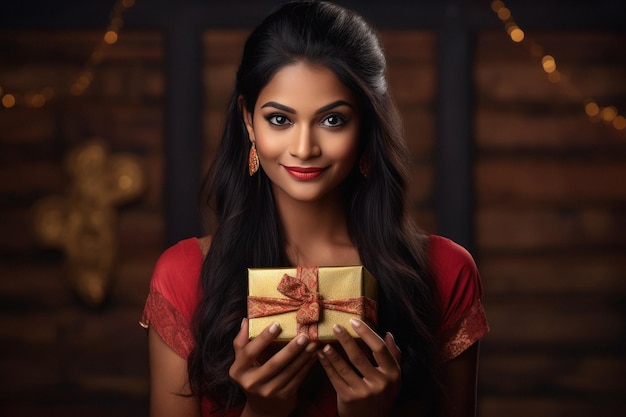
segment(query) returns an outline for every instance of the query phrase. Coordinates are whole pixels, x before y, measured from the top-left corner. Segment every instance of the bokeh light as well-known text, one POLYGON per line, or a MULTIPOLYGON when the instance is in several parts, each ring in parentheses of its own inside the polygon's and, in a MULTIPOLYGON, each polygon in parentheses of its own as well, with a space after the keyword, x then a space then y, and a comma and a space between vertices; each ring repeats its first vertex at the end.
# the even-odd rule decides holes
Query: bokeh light
POLYGON ((510 36, 513 41, 518 43, 523 41, 525 35, 523 31, 518 26, 511 30, 510 35, 510 36))
POLYGON ((6 108, 11 108, 16 104, 16 100, 14 95, 10 94, 5 94, 2 98, 1 103, 2 101, 2 105, 6 108))
POLYGON ((554 72, 556 69, 556 63, 554 57, 550 55, 545 55, 542 59, 542 65, 545 72, 550 73, 554 72))
POLYGON ((600 114, 600 117, 606 122, 612 122, 617 116, 617 110, 616 108, 612 106, 608 106, 608 107, 603 108, 600 114))
POLYGON ((590 117, 596 117, 600 113, 600 109, 598 105, 594 102, 593 101, 589 101, 585 106, 585 110, 586 114, 590 117))
MULTIPOLYGON (((581 100, 583 95, 572 83, 570 79, 565 77, 557 68, 556 60, 554 56, 545 53, 543 46, 531 39, 527 39, 526 33, 519 27, 513 18, 511 10, 507 8, 503 0, 493 0, 491 3, 491 9, 503 23, 505 31, 513 42, 518 43, 524 42, 527 49, 532 57, 541 60, 542 67, 551 83, 558 84, 565 89, 569 97, 575 100, 581 100)), ((588 98, 585 102, 584 109, 587 116, 594 122, 602 121, 613 126, 616 130, 622 130, 626 129, 626 118, 619 114, 618 110, 613 106, 601 107, 592 98, 588 98)))
POLYGON ((613 121, 613 126, 618 130, 622 130, 626 129, 626 119, 625 117, 620 115, 621 116, 617 116, 613 121))
POLYGON ((104 36, 104 40, 107 44, 111 45, 117 42, 118 38, 118 34, 114 31, 110 30, 106 32, 104 36))

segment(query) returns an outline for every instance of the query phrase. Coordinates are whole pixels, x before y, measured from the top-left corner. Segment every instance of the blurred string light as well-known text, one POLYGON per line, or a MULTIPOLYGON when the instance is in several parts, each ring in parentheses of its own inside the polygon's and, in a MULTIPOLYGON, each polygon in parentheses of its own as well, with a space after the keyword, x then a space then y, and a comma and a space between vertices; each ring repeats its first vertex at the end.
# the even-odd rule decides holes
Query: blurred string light
MULTIPOLYGON (((91 84, 94 78, 94 71, 97 66, 101 64, 104 58, 104 53, 107 47, 115 44, 118 40, 120 31, 124 24, 123 15, 125 11, 135 5, 135 0, 117 0, 112 10, 107 28, 101 40, 91 53, 80 72, 70 85, 69 92, 74 96, 82 96, 91 84)), ((0 85, 0 105, 5 108, 8 109, 18 106, 33 108, 41 108, 58 94, 53 87, 47 86, 37 90, 20 93, 12 91, 8 91, 0 85)))
POLYGON ((583 98, 582 94, 558 69, 556 60, 554 56, 546 54, 543 47, 535 42, 527 39, 526 34, 513 19, 511 11, 505 5, 503 1, 499 0, 495 0, 490 3, 492 9, 503 23, 506 31, 512 41, 516 43, 525 44, 529 49, 532 56, 541 59, 541 65, 546 74, 549 81, 555 84, 558 84, 567 90, 571 96, 583 102, 585 112, 589 118, 594 121, 599 120, 611 125, 618 130, 622 130, 626 129, 626 118, 619 114, 618 110, 613 106, 602 107, 592 98, 583 98))

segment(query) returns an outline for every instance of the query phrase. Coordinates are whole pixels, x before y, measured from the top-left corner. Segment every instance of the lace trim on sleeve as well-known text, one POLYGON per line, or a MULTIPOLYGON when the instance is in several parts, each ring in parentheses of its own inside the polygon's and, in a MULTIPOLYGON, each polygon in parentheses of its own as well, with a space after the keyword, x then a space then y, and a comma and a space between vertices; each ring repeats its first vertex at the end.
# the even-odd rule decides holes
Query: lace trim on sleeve
POLYGON ((187 359, 194 346, 194 340, 189 324, 180 312, 164 297, 156 289, 151 289, 146 301, 141 320, 139 324, 147 330, 150 326, 157 332, 167 345, 171 347, 180 357, 187 359))
POLYGON ((441 340, 441 344, 440 361, 445 362, 454 358, 460 354, 472 345, 489 331, 489 327, 487 321, 485 312, 481 301, 478 297, 469 309, 456 322, 453 326, 445 331, 441 340))

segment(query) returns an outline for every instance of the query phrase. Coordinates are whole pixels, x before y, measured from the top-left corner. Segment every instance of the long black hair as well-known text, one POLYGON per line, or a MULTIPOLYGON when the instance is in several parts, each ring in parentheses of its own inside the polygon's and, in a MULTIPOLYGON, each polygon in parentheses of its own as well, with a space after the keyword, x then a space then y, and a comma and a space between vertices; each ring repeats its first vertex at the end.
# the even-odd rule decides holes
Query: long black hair
POLYGON ((216 223, 211 245, 202 267, 202 298, 194 318, 195 347, 188 361, 190 383, 194 395, 207 395, 226 408, 243 403, 245 399, 239 387, 229 378, 228 371, 234 359, 232 343, 246 314, 247 267, 281 267, 290 266, 269 180, 262 170, 250 178, 247 162, 250 143, 243 119, 240 102, 252 113, 259 93, 281 67, 298 62, 321 65, 331 70, 358 98, 361 113, 360 154, 370 168, 366 179, 356 165, 342 186, 350 236, 365 266, 376 277, 379 284, 379 334, 391 331, 402 352, 403 389, 415 392, 431 382, 436 361, 433 335, 438 318, 433 284, 426 256, 427 238, 416 231, 406 210, 406 188, 409 160, 398 112, 388 92, 386 78, 386 62, 380 42, 372 27, 354 12, 328 2, 300 1, 286 4, 268 17, 251 33, 245 45, 234 91, 230 100, 225 127, 215 161, 205 181, 203 201, 214 210, 216 223))

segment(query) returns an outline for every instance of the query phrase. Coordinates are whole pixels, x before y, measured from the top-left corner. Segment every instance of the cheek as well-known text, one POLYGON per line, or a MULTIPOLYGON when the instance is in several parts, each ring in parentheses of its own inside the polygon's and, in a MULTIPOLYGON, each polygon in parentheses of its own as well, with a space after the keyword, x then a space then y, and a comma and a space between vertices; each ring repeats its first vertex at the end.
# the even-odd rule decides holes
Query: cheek
POLYGON ((275 154, 278 150, 277 141, 273 140, 272 139, 270 134, 262 129, 255 130, 256 134, 256 146, 258 154, 262 158, 267 158, 275 154))
POLYGON ((358 146, 358 132, 347 134, 347 135, 341 138, 333 138, 333 140, 329 140, 326 149, 327 154, 331 156, 336 159, 346 160, 346 161, 355 159, 357 154, 358 146))
POLYGON ((264 120, 255 120, 254 127, 255 137, 255 141, 257 152, 260 158, 266 159, 276 155, 280 146, 276 136, 266 124, 264 120))

